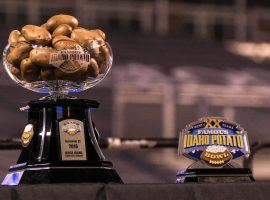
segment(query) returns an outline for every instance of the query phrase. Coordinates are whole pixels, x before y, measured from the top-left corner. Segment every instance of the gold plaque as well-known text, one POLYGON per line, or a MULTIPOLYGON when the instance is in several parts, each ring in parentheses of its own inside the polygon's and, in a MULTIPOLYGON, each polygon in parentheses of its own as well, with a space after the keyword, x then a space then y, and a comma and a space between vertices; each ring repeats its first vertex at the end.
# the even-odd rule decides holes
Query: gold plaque
POLYGON ((86 150, 85 143, 84 126, 83 122, 75 119, 67 119, 60 122, 59 123, 60 136, 61 146, 61 152, 62 160, 71 160, 69 161, 76 160, 86 160, 86 150))
POLYGON ((25 147, 27 147, 31 141, 32 138, 34 133, 33 126, 32 124, 27 124, 25 127, 24 131, 21 137, 22 146, 25 147))

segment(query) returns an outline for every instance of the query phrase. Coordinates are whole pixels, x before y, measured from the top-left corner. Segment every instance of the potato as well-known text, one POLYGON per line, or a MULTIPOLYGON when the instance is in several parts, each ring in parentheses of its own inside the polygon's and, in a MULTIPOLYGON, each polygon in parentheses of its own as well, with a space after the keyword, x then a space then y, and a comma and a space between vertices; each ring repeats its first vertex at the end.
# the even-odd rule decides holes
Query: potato
POLYGON ((45 23, 40 26, 30 25, 24 26, 21 31, 17 30, 13 30, 10 34, 8 41, 10 48, 7 57, 7 61, 13 65, 9 67, 11 73, 23 82, 31 82, 39 80, 47 81, 52 80, 83 81, 87 79, 87 77, 97 77, 99 73, 103 73, 107 70, 111 63, 110 50, 105 43, 106 35, 101 29, 87 30, 88 29, 78 27, 78 21, 74 16, 60 14, 53 16, 45 23), (83 55, 77 55, 86 53, 86 49, 90 53, 90 57, 83 55), (79 60, 71 60, 73 59, 81 59, 79 60))
POLYGON ((72 49, 76 49, 77 45, 78 46, 80 47, 78 43, 71 41, 61 41, 57 42, 54 46, 55 49, 57 50, 72 49))
POLYGON ((18 42, 27 42, 25 38, 21 35, 18 37, 18 42))
POLYGON ((68 37, 63 35, 59 35, 59 36, 54 37, 52 41, 52 45, 54 46, 58 41, 71 41, 75 42, 76 41, 68 37))
POLYGON ((89 66, 88 64, 87 75, 88 75, 92 77, 96 77, 99 73, 99 67, 96 60, 93 58, 92 57, 89 66))
POLYGON ((88 29, 89 35, 93 35, 91 36, 97 39, 103 40, 104 42, 105 38, 105 33, 99 29, 94 29, 96 30, 89 30, 88 29))
POLYGON ((58 26, 54 31, 52 35, 52 37, 58 36, 61 35, 66 36, 70 36, 70 35, 72 31, 72 27, 66 24, 62 24, 58 26))
POLYGON ((65 62, 58 68, 55 68, 55 75, 58 80, 78 81, 81 81, 86 80, 87 76, 86 72, 87 72, 88 67, 86 66, 80 66, 78 62, 70 60, 69 60, 65 62), (78 70, 75 69, 77 68, 78 70))
POLYGON ((85 41, 84 45, 86 50, 89 52, 90 52, 91 57, 97 58, 100 52, 100 45, 101 45, 99 41, 95 40, 88 40, 86 41, 85 41))
POLYGON ((49 28, 47 29, 53 32, 58 26, 62 24, 66 24, 70 26, 71 28, 72 26, 72 29, 76 28, 78 25, 78 20, 74 17, 73 16, 60 14, 61 15, 56 15, 52 17, 47 21, 46 26, 49 28))
POLYGON ((102 73, 106 72, 108 68, 110 65, 111 59, 110 55, 110 51, 108 47, 106 45, 102 45, 100 48, 101 53, 99 55, 96 59, 100 67, 100 73, 102 73))
POLYGON ((98 29, 96 29, 91 31, 94 31, 101 36, 104 41, 106 39, 106 35, 105 34, 102 30, 98 29))
POLYGON ((7 61, 13 65, 15 66, 19 66, 22 60, 25 58, 29 57, 29 52, 31 51, 32 47, 29 43, 25 42, 18 42, 16 43, 12 43, 12 46, 9 53, 7 57, 7 61))
POLYGON ((21 75, 24 80, 28 82, 30 82, 37 81, 39 77, 39 74, 40 68, 31 61, 30 58, 26 58, 22 60, 20 65, 21 75))
POLYGON ((43 81, 50 80, 55 80, 54 72, 54 68, 42 67, 40 71, 41 78, 43 81))
POLYGON ((96 31, 92 31, 81 28, 77 28, 79 29, 74 29, 71 34, 71 39, 75 40, 75 41, 83 47, 87 46, 86 41, 91 40, 99 40, 104 41, 101 35, 99 35, 96 31))
POLYGON ((66 36, 61 35, 54 37, 52 43, 53 47, 57 50, 70 49, 75 49, 77 46, 81 48, 81 50, 83 52, 82 48, 79 45, 76 41, 66 36))
POLYGON ((75 41, 68 37, 60 35, 61 36, 56 36, 53 40, 52 44, 55 49, 58 50, 69 49, 73 49, 77 47, 75 46, 79 46, 79 44, 75 42, 75 41))
POLYGON ((30 57, 31 61, 37 65, 44 67, 52 67, 52 65, 50 63, 50 57, 51 53, 53 53, 56 51, 53 49, 48 47, 44 47, 42 48, 37 48, 33 49, 30 53, 30 57))
POLYGON ((17 67, 9 66, 9 71, 15 76, 20 79, 21 78, 21 74, 20 67, 17 67))
POLYGON ((49 27, 47 23, 45 23, 40 26, 41 27, 49 31, 49 27))
POLYGON ((21 32, 23 37, 28 41, 33 44, 41 45, 44 46, 50 43, 52 38, 51 34, 44 28, 38 26, 32 25, 27 25, 23 27, 21 32))
POLYGON ((11 32, 8 39, 8 43, 10 44, 15 43, 19 41, 19 36, 21 35, 20 31, 16 30, 15 30, 11 31, 11 32))

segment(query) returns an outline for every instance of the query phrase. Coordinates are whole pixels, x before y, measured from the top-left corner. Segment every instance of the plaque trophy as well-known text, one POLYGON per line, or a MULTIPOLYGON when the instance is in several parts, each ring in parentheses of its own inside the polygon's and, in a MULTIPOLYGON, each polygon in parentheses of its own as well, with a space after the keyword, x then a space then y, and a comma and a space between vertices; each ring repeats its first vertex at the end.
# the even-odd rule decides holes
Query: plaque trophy
POLYGON ((38 100, 30 101, 24 110, 28 112, 28 120, 21 137, 22 150, 16 165, 10 166, 9 171, 1 185, 35 184, 40 183, 77 183, 82 182, 123 183, 111 162, 106 160, 98 144, 99 134, 92 119, 91 112, 99 106, 98 101, 76 98, 69 93, 84 91, 100 83, 105 77, 111 68, 113 56, 110 46, 105 40, 105 33, 98 29, 90 30, 78 27, 78 21, 75 17, 67 15, 57 15, 52 17, 44 24, 40 26, 26 25, 20 31, 16 30, 12 31, 9 37, 8 44, 4 50, 3 57, 4 66, 11 79, 23 87, 36 92, 50 94, 38 100))
POLYGON ((185 129, 181 131, 179 139, 179 154, 196 161, 185 170, 180 170, 177 174, 177 178, 176 183, 193 182, 247 182, 254 181, 251 170, 247 168, 242 167, 236 162, 233 160, 245 156, 249 156, 250 151, 247 133, 241 126, 233 122, 228 121, 224 118, 216 117, 205 117, 196 122, 187 125, 185 129))

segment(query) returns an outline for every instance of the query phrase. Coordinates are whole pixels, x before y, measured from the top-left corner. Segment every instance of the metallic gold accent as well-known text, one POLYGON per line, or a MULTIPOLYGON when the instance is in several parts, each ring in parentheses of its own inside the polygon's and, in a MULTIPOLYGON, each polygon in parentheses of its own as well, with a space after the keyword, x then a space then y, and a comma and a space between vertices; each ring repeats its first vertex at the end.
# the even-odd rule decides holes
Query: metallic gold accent
POLYGON ((31 124, 27 124, 25 127, 24 131, 21 137, 22 146, 25 147, 27 147, 31 141, 32 138, 34 134, 33 125, 31 124))
POLYGON ((206 124, 205 128, 218 128, 222 127, 220 126, 220 122, 224 121, 222 119, 212 118, 207 118, 206 120, 206 124))
POLYGON ((77 133, 75 129, 68 129, 67 132, 69 135, 76 135, 77 133))
POLYGON ((28 110, 29 109, 31 108, 27 105, 27 106, 20 107, 19 110, 23 112, 28 110))

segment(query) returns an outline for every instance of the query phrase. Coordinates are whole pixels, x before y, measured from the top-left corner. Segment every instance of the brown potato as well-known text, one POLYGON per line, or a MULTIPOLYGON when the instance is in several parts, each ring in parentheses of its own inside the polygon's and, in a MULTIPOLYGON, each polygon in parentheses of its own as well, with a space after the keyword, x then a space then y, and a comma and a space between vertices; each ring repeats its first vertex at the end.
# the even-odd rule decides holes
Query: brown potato
POLYGON ((105 34, 102 30, 98 29, 94 29, 96 30, 92 30, 90 31, 94 31, 99 34, 102 38, 104 40, 106 39, 106 35, 105 34))
POLYGON ((45 23, 40 26, 41 27, 49 31, 49 25, 48 27, 47 23, 45 23))
POLYGON ((95 40, 87 40, 86 42, 85 40, 84 46, 86 50, 90 53, 91 57, 97 58, 100 52, 100 45, 101 45, 99 41, 95 40))
POLYGON ((71 41, 75 42, 76 41, 68 37, 63 35, 59 35, 59 36, 54 37, 52 41, 52 45, 54 46, 58 41, 71 41))
POLYGON ((51 34, 44 28, 38 26, 32 25, 27 25, 23 27, 21 32, 25 39, 31 43, 33 44, 42 45, 44 46, 50 43, 52 38, 51 34))
POLYGON ((11 31, 11 32, 8 39, 8 43, 10 44, 15 43, 19 41, 19 36, 21 35, 20 31, 16 30, 15 30, 11 31))
POLYGON ((101 53, 99 55, 96 59, 100 67, 100 73, 102 73, 106 72, 110 65, 111 59, 110 55, 110 51, 108 47, 106 45, 102 45, 100 48, 101 53))
POLYGON ((9 71, 15 76, 20 79, 21 77, 21 72, 19 67, 17 67, 9 66, 9 71))
POLYGON ((78 43, 71 41, 58 41, 53 47, 57 50, 72 49, 76 49, 77 45, 78 46, 80 47, 78 43))
POLYGON ((48 80, 55 80, 54 72, 54 68, 42 67, 40 71, 41 79, 45 81, 48 80))
POLYGON ((37 48, 33 49, 30 53, 30 57, 31 61, 37 65, 44 67, 52 67, 52 66, 50 62, 50 57, 51 53, 53 53, 56 51, 53 49, 48 47, 44 47, 42 48, 37 48))
POLYGON ((86 41, 91 40, 99 40, 104 41, 101 35, 99 35, 96 31, 92 31, 81 28, 77 28, 79 29, 74 29, 71 34, 71 39, 75 40, 75 41, 83 47, 87 46, 86 45, 86 41))
POLYGON ((18 42, 27 42, 25 38, 21 35, 18 37, 18 42))
POLYGON ((78 62, 70 60, 69 60, 65 62, 58 68, 55 68, 55 75, 58 80, 78 81, 81 81, 86 80, 87 76, 86 72, 87 72, 88 67, 86 66, 80 66, 78 62), (77 70, 73 70, 76 69, 77 67, 77 70))
POLYGON ((68 37, 61 35, 60 36, 56 36, 53 40, 52 43, 53 47, 57 50, 69 49, 73 49, 77 46, 79 46, 79 44, 72 39, 68 37))
POLYGON ((52 37, 55 37, 61 35, 66 36, 70 36, 70 35, 72 31, 72 27, 66 24, 62 24, 58 26, 54 31, 52 35, 52 37))
POLYGON ((53 32, 58 26, 62 24, 66 24, 70 26, 71 28, 72 26, 72 29, 76 28, 78 25, 78 20, 74 17, 73 16, 60 14, 61 15, 56 15, 52 17, 47 21, 46 26, 49 28, 47 29, 53 32))
POLYGON ((88 64, 87 75, 88 75, 92 77, 96 77, 99 73, 99 67, 96 60, 93 58, 92 57, 89 66, 88 64))
POLYGON ((26 58, 22 60, 20 65, 21 73, 22 78, 26 81, 29 82, 37 81, 39 77, 40 68, 31 61, 30 58, 26 58))
POLYGON ((13 65, 15 66, 19 66, 22 60, 25 58, 29 57, 29 52, 31 51, 32 47, 29 43, 25 42, 18 42, 16 43, 12 43, 12 46, 9 53, 7 57, 7 61, 13 65))

